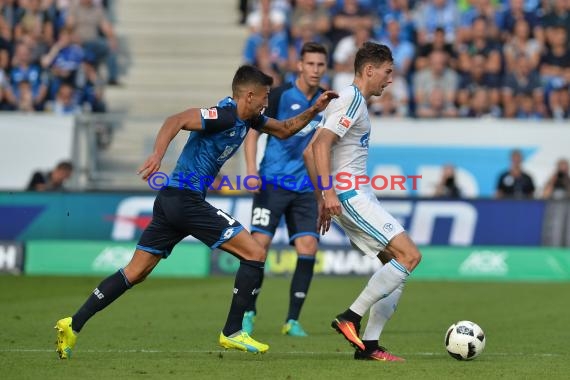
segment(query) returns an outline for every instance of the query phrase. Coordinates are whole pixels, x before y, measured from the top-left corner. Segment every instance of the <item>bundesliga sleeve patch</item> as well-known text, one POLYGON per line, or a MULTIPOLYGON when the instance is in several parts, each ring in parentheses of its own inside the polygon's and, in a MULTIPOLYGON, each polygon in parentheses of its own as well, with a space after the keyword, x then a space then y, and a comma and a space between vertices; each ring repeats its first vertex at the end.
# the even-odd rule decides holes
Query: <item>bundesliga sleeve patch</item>
POLYGON ((345 115, 343 115, 339 120, 336 126, 335 130, 336 134, 340 137, 343 137, 346 133, 354 121, 349 117, 345 115))
POLYGON ((218 119, 218 112, 216 108, 214 107, 207 109, 201 109, 201 114, 203 119, 218 119))

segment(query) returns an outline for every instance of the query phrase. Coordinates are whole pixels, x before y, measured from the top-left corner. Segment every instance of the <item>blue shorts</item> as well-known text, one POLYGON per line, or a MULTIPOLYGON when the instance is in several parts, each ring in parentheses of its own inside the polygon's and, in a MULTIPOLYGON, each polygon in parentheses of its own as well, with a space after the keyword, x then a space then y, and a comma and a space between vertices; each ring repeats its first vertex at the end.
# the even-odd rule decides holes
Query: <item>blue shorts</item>
POLYGON ((164 258, 168 257, 175 245, 183 239, 190 235, 201 241, 212 249, 216 248, 238 234, 244 227, 229 215, 206 202, 201 193, 191 190, 166 187, 159 191, 154 203, 152 220, 140 238, 136 248, 153 254, 160 255, 164 258))
POLYGON ((295 192, 278 187, 262 190, 254 195, 252 210, 252 232, 259 232, 273 237, 283 215, 288 229, 289 239, 289 243, 293 244, 295 239, 299 237, 309 235, 319 239, 319 235, 316 228, 318 212, 317 205, 313 192, 295 192))

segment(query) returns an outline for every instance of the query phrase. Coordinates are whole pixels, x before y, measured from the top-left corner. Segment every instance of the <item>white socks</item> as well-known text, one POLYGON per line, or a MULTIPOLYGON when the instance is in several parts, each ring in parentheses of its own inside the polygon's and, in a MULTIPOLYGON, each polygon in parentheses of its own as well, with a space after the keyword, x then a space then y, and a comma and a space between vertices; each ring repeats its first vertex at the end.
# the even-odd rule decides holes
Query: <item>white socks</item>
POLYGON ((381 299, 374 304, 370 309, 368 321, 362 339, 364 341, 375 341, 379 339, 384 327, 395 311, 403 291, 405 283, 401 283, 388 297, 381 299))
POLYGON ((381 299, 388 297, 393 292, 402 284, 404 283, 409 274, 405 268, 395 260, 393 259, 373 274, 365 288, 350 307, 350 309, 361 316, 365 314, 371 306, 381 299))

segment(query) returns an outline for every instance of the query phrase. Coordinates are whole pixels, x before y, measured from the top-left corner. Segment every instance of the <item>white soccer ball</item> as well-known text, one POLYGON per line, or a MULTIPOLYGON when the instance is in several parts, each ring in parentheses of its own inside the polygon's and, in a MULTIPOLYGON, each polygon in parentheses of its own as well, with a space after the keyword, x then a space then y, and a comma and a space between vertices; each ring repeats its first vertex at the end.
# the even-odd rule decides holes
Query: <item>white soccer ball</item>
POLYGON ((486 339, 484 332, 476 323, 469 321, 460 321, 450 326, 445 335, 445 346, 449 354, 457 360, 472 360, 481 354, 485 347, 486 339))

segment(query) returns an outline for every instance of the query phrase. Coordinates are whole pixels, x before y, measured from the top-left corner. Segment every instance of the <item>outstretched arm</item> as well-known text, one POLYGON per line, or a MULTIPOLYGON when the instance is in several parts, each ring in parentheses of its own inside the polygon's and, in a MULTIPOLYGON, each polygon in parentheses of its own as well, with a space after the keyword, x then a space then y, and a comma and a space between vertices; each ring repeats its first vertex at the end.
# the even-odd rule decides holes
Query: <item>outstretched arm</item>
POLYGON ((261 130, 262 132, 270 134, 281 139, 287 138, 293 135, 302 129, 313 120, 313 119, 317 114, 325 109, 331 100, 338 97, 338 93, 331 91, 326 91, 318 98, 315 104, 302 113, 294 117, 282 121, 271 118, 269 118, 261 130))
POLYGON ((202 130, 202 122, 200 109, 193 108, 168 117, 165 121, 159 131, 155 140, 154 148, 152 153, 138 170, 137 174, 142 174, 142 179, 147 180, 150 175, 160 169, 162 159, 170 143, 181 129, 192 131, 198 131, 202 130))

